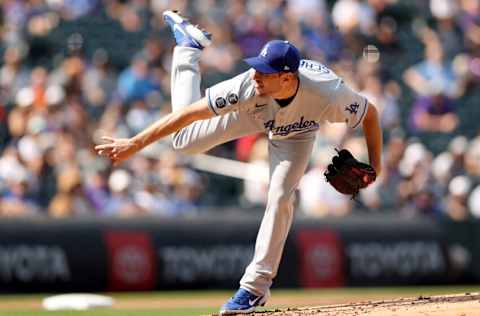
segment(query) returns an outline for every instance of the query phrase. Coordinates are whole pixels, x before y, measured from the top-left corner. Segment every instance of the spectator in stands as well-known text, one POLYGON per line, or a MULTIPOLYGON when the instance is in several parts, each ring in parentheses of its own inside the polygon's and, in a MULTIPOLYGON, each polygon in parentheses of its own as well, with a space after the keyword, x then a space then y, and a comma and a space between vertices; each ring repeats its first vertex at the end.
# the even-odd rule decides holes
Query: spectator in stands
POLYGON ((228 4, 226 12, 228 21, 232 27, 232 38, 240 50, 243 56, 251 56, 256 54, 270 37, 269 31, 267 26, 268 22, 266 14, 263 15, 259 14, 251 14, 248 10, 248 2, 230 1, 228 4))
POLYGON ((360 93, 366 96, 370 100, 376 104, 378 109, 382 126, 386 130, 391 130, 400 126, 400 111, 397 103, 398 91, 398 85, 392 81, 388 83, 389 87, 384 85, 379 77, 375 75, 365 77, 363 82, 364 88, 360 93))
POLYGON ((55 9, 60 11, 62 13, 62 17, 68 20, 72 20, 77 19, 84 16, 88 14, 94 10, 99 4, 99 0, 83 0, 81 1, 48 1, 50 5, 55 9))
POLYGON ((149 108, 147 103, 142 99, 138 99, 131 102, 128 110, 125 116, 125 120, 126 124, 131 132, 136 133, 142 130, 155 121, 158 117, 158 112, 153 108, 149 108))
POLYGON ((249 159, 254 146, 257 141, 261 136, 260 134, 252 134, 254 135, 249 135, 239 138, 235 143, 235 156, 236 160, 247 162, 249 159))
POLYGON ((452 60, 456 55, 462 51, 462 35, 461 30, 456 22, 459 7, 458 4, 459 1, 453 0, 430 0, 430 9, 435 21, 435 29, 438 35, 439 41, 441 44, 447 60, 452 60))
POLYGON ((361 55, 369 40, 375 33, 376 29, 376 19, 375 12, 370 5, 366 2, 355 0, 341 0, 334 3, 331 14, 334 24, 342 35, 343 42, 345 47, 344 52, 346 54, 353 54, 357 56, 361 55))
POLYGON ((173 188, 173 199, 169 202, 168 215, 171 216, 180 216, 178 215, 188 216, 195 215, 198 211, 198 201, 202 191, 202 183, 201 179, 197 173, 187 168, 182 168, 177 178, 173 188))
POLYGON ((52 200, 49 207, 49 215, 56 218, 93 215, 94 211, 94 208, 87 196, 83 188, 82 177, 81 173, 77 166, 73 165, 66 166, 58 173, 57 180, 57 185, 58 189, 57 193, 52 200))
POLYGON ((419 96, 424 96, 428 97, 434 95, 441 94, 451 98, 455 98, 461 95, 462 91, 460 83, 452 68, 450 60, 445 60, 443 48, 437 34, 433 30, 427 29, 422 30, 422 40, 425 46, 425 57, 423 61, 407 69, 404 75, 404 82, 419 96))
POLYGON ((197 173, 187 167, 185 157, 177 155, 173 150, 166 150, 162 152, 158 166, 159 178, 169 197, 169 205, 166 211, 166 215, 170 216, 185 215, 196 213, 198 210, 198 202, 202 192, 202 180, 197 173))
POLYGON ((30 82, 28 86, 23 88, 23 93, 27 94, 32 97, 29 98, 30 104, 26 103, 28 106, 32 105, 34 109, 40 110, 44 110, 47 106, 47 102, 45 93, 47 88, 48 72, 44 67, 38 66, 32 70, 31 75, 30 82))
POLYGON ((407 145, 405 151, 399 164, 399 170, 402 178, 398 185, 398 191, 400 198, 400 207, 402 212, 407 216, 415 216, 419 210, 415 208, 416 202, 417 204, 416 198, 419 192, 430 192, 431 182, 431 171, 432 153, 422 144, 418 142, 414 142, 407 145))
POLYGON ((93 117, 99 117, 102 115, 106 105, 112 99, 116 86, 116 77, 110 65, 108 53, 103 49, 97 49, 93 56, 92 63, 86 70, 82 82, 82 93, 89 108, 89 111, 93 117))
POLYGON ((133 58, 130 67, 123 71, 118 78, 118 92, 125 103, 137 100, 145 100, 150 93, 161 90, 159 84, 152 76, 149 70, 147 60, 142 55, 138 55, 133 58))
POLYGON ((6 184, 8 188, 2 195, 0 198, 0 214, 4 216, 30 216, 39 214, 40 209, 38 203, 28 195, 29 187, 26 172, 18 170, 20 171, 7 179, 6 184))
POLYGON ((26 85, 29 79, 29 73, 23 63, 23 53, 19 47, 7 47, 3 55, 3 64, 0 68, 0 97, 3 104, 13 104, 15 101, 15 97, 20 88, 26 85))
POLYGON ((335 123, 333 124, 325 124, 321 125, 315 142, 314 156, 318 155, 315 151, 322 151, 324 147, 329 147, 334 148, 340 144, 343 144, 344 142, 350 135, 347 135, 348 131, 344 124, 339 124, 335 123))
POLYGON ((161 146, 155 146, 150 149, 135 157, 129 165, 129 170, 131 173, 132 179, 131 190, 133 200, 141 209, 144 214, 151 214, 159 216, 172 216, 173 212, 172 208, 172 196, 167 196, 167 192, 165 184, 162 181, 160 173, 162 166, 161 162, 158 162, 158 158, 162 151, 161 146))
POLYGON ((433 190, 425 188, 421 190, 413 193, 401 210, 403 214, 409 217, 420 216, 440 217, 442 213, 441 203, 438 203, 438 198, 433 190))
POLYGON ((122 169, 117 169, 111 173, 108 182, 111 195, 101 215, 127 217, 142 214, 144 214, 143 210, 138 206, 132 198, 131 193, 129 190, 132 181, 130 173, 126 170, 122 169))
POLYGON ((450 133, 455 130, 459 123, 459 119, 455 111, 454 105, 452 101, 440 91, 438 91, 429 96, 419 97, 413 105, 410 114, 409 125, 412 132, 431 132, 450 133))
POLYGON ((213 76, 218 78, 208 78, 208 82, 217 80, 225 79, 234 74, 238 65, 238 61, 241 57, 241 53, 237 46, 232 43, 232 29, 228 28, 216 21, 211 21, 207 26, 208 28, 216 39, 216 45, 206 48, 201 57, 201 61, 204 65, 207 77, 213 76))
POLYGON ((26 216, 39 214, 40 209, 37 201, 33 197, 30 191, 30 185, 35 179, 29 174, 27 169, 22 164, 17 149, 13 146, 9 146, 4 150, 3 155, 0 160, 0 181, 3 186, 0 197, 0 214, 6 216, 26 216))
POLYGON ((398 29, 398 23, 390 16, 384 16, 379 20, 377 28, 375 41, 375 45, 381 53, 383 58, 387 58, 391 55, 391 59, 399 56, 399 53, 403 53, 405 51, 401 46, 397 31, 398 29))
POLYGON ((288 13, 300 22, 300 29, 302 36, 306 42, 304 49, 308 55, 314 59, 329 63, 340 59, 344 48, 343 40, 341 35, 333 26, 328 18, 328 14, 325 1, 288 1, 288 13))
POLYGON ((480 218, 480 185, 477 185, 472 191, 468 199, 467 204, 471 217, 476 218, 476 219, 480 218))
POLYGON ((452 177, 452 171, 454 163, 453 155, 450 152, 446 151, 441 153, 435 157, 432 163, 432 176, 434 181, 433 185, 433 189, 437 195, 443 197, 448 193, 448 185, 452 177))
POLYGON ((90 171, 85 175, 84 186, 85 193, 91 205, 93 210, 97 215, 102 213, 106 206, 109 200, 109 195, 107 179, 106 173, 99 170, 90 171))
POLYGON ((75 98, 80 98, 82 91, 82 85, 84 81, 84 77, 86 66, 86 61, 83 57, 78 54, 75 54, 64 59, 60 66, 56 68, 50 73, 49 78, 49 84, 55 84, 64 87, 68 96, 68 99, 75 98))
POLYGON ((11 144, 17 141, 26 133, 28 113, 27 109, 23 107, 17 106, 12 109, 8 114, 7 122, 9 136, 11 144))
POLYGON ((452 159, 451 173, 452 177, 466 173, 465 172, 465 155, 469 147, 469 142, 466 136, 460 135, 453 138, 448 145, 448 152, 451 153, 452 159))
POLYGON ((426 28, 422 32, 425 45, 425 60, 409 68, 404 74, 404 82, 418 94, 410 112, 409 127, 414 132, 433 132, 450 133, 457 127, 459 120, 456 114, 452 98, 457 97, 461 94, 460 82, 454 73, 450 64, 444 60, 443 49, 435 32, 426 28))
POLYGON ((475 138, 470 141, 470 145, 465 154, 464 159, 464 164, 466 173, 471 177, 477 180, 480 180, 480 136, 476 136, 475 138))
POLYGON ((361 192, 361 196, 362 200, 367 207, 371 209, 376 209, 385 208, 393 210, 402 205, 401 196, 399 192, 399 187, 404 178, 400 171, 400 164, 404 155, 406 146, 407 146, 404 133, 398 130, 392 132, 384 154, 384 169, 379 179, 376 180, 375 185, 366 189, 365 192, 361 192))
POLYGON ((46 160, 48 155, 46 146, 48 146, 38 135, 26 134, 18 141, 17 148, 20 161, 29 175, 29 195, 43 208, 45 208, 55 192, 55 179, 53 175, 53 170, 46 160))
POLYGON ((448 186, 448 194, 445 198, 444 203, 444 210, 445 214, 451 219, 456 221, 460 221, 467 220, 470 216, 468 208, 468 196, 471 190, 472 184, 471 180, 464 175, 453 177, 448 186))
POLYGON ((480 0, 461 0, 460 2, 461 6, 457 21, 463 32, 463 37, 465 45, 467 51, 478 56, 478 49, 480 46, 480 0))
POLYGON ((305 215, 313 217, 342 217, 348 215, 352 210, 352 202, 349 196, 337 192, 330 184, 325 181, 324 174, 326 167, 330 162, 330 157, 335 154, 328 146, 324 150, 320 151, 315 155, 313 167, 304 175, 300 182, 299 186, 300 208, 305 215))
MULTIPOLYGON (((165 112, 169 106, 170 37, 165 38, 161 13, 171 5, 168 1, 115 0, 49 1, 0 1, 2 16, 0 28, 2 62, 0 75, 0 214, 8 205, 11 215, 47 214, 50 205, 52 216, 73 216, 74 199, 91 208, 88 214, 177 216, 183 214, 195 214, 205 202, 218 205, 234 199, 209 188, 218 183, 207 182, 176 155, 171 156, 163 149, 141 160, 126 163, 123 167, 128 176, 115 176, 117 186, 107 184, 112 172, 103 161, 91 153, 91 131, 127 137, 165 112), (71 165, 78 166, 71 181, 60 180, 71 165), (104 27, 92 30, 89 12, 95 12, 95 22, 104 27), (85 30, 86 34, 71 34, 70 30, 85 30), (167 156, 173 163, 157 160, 167 156), (64 190, 64 182, 70 182, 70 189, 64 190)), ((284 38, 303 45, 302 54, 310 59, 323 59, 356 90, 362 91, 383 110, 381 120, 389 143, 385 148, 386 167, 378 183, 362 194, 361 199, 371 209, 400 209, 408 205, 410 214, 424 213, 432 192, 435 197, 450 195, 449 184, 454 176, 467 176, 474 185, 480 183, 480 138, 468 139, 479 131, 464 128, 476 125, 468 111, 476 109, 480 78, 480 13, 478 0, 438 0, 409 2, 381 0, 344 0, 335 2, 322 0, 221 1, 209 0, 205 2, 177 1, 178 9, 193 17, 201 17, 203 24, 214 33, 215 44, 204 51, 201 64, 205 68, 204 87, 246 67, 239 61, 245 56, 254 55, 267 38, 284 38), (453 137, 453 141, 437 150, 434 162, 430 167, 429 139, 423 140, 425 156, 403 151, 413 141, 394 132, 398 126, 404 129, 413 128, 412 132, 435 131, 453 137), (418 54, 411 27, 428 18, 431 28, 419 27, 420 41, 425 44, 424 57, 418 54), (375 44, 381 53, 376 63, 361 57, 366 44, 375 44), (402 73, 408 89, 401 91, 397 83, 402 73)), ((356 136, 345 133, 344 124, 326 125, 317 134, 316 149, 342 147, 356 136)), ((243 142, 238 158, 247 162, 256 137, 243 142)), ((249 192, 257 193, 252 200, 261 203, 262 188, 245 184, 249 192)), ((233 158, 232 146, 227 144, 218 153, 233 158)), ((226 178, 225 183, 239 191, 243 189, 241 183, 226 178)), ((323 182, 322 171, 316 167, 311 170, 321 176, 316 181, 323 182)), ((469 201, 475 201, 475 193, 480 190, 473 190, 469 201)))

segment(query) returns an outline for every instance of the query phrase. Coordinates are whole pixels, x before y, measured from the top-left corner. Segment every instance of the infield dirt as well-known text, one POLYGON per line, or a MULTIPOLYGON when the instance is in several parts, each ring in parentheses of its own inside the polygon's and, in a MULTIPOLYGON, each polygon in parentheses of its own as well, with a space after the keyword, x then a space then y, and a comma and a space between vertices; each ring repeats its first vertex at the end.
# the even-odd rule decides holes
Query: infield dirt
POLYGON ((313 315, 330 316, 480 316, 480 295, 477 293, 466 293, 460 295, 438 296, 421 296, 414 298, 402 298, 389 300, 373 301, 334 305, 300 308, 281 310, 256 312, 248 315, 277 316, 309 316, 313 315))

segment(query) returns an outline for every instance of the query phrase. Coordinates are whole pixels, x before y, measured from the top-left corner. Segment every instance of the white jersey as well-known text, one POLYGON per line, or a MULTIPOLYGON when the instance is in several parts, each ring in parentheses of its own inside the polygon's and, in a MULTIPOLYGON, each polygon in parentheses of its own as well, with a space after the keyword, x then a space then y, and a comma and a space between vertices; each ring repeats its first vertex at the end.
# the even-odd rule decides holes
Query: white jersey
POLYGON ((222 115, 234 111, 245 111, 253 116, 255 120, 261 120, 269 139, 283 139, 302 134, 314 133, 322 122, 346 122, 351 129, 360 126, 369 105, 367 99, 349 88, 342 79, 324 65, 315 61, 307 60, 301 60, 299 70, 300 85, 296 96, 288 106, 282 107, 271 97, 262 97, 255 94, 254 82, 252 78, 253 68, 231 79, 212 86, 206 90, 206 95, 210 109, 217 115, 222 115))

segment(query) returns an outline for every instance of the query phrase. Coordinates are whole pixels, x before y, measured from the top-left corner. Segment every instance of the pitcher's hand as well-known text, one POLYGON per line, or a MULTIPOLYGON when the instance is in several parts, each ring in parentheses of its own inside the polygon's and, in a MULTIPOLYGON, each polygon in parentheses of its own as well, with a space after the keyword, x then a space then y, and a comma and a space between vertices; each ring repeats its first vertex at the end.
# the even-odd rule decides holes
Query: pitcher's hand
POLYGON ((95 146, 95 150, 98 154, 102 156, 107 157, 112 160, 112 161, 115 166, 127 159, 137 152, 140 148, 129 138, 114 138, 106 136, 101 138, 108 143, 95 146))

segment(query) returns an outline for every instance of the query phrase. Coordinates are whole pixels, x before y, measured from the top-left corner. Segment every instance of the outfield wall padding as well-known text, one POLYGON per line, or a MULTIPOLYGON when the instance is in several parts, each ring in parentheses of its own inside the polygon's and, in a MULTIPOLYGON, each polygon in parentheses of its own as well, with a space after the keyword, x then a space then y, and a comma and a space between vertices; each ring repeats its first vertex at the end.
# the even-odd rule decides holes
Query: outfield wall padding
MULTIPOLYGON (((232 217, 231 212, 207 213, 198 218, 165 219, 153 218, 120 219, 106 218, 52 220, 46 219, 3 219, 0 223, 0 291, 5 293, 26 292, 130 291, 236 288, 246 266, 252 258, 257 231, 261 220, 260 214, 249 214, 242 210, 232 217)), ((383 286, 451 284, 476 282, 480 279, 479 266, 480 230, 475 222, 458 223, 445 221, 434 221, 429 218, 404 219, 387 216, 364 216, 340 219, 316 220, 298 218, 294 222, 286 244, 278 275, 274 283, 274 287, 304 287, 383 286)))

